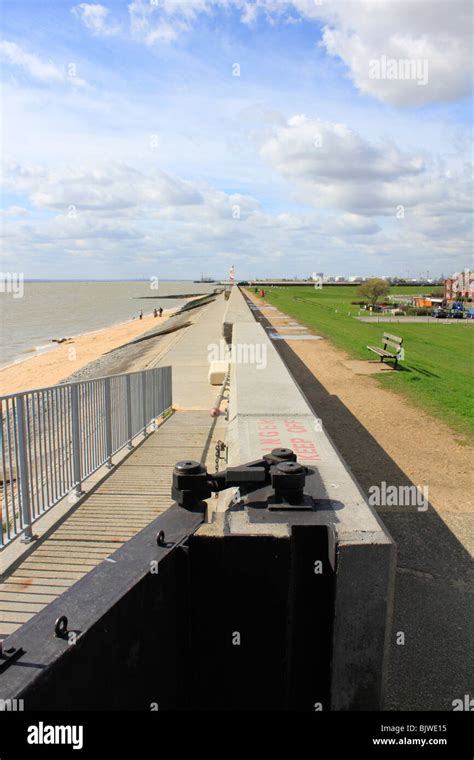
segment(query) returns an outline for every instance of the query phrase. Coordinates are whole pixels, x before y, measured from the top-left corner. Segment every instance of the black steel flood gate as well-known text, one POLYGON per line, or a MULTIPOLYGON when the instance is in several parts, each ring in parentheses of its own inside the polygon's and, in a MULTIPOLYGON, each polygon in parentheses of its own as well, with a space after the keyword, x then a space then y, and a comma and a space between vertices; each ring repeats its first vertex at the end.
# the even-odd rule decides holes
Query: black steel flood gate
POLYGON ((318 474, 299 465, 293 452, 279 448, 259 461, 211 475, 196 462, 179 462, 173 475, 173 497, 178 502, 6 640, 0 658, 0 705, 23 698, 25 710, 81 710, 270 709, 329 710, 332 624, 335 577, 335 538, 332 526, 318 524, 318 505, 311 497, 311 482, 318 474), (239 488, 239 500, 216 522, 204 525, 205 497, 231 486, 239 488))

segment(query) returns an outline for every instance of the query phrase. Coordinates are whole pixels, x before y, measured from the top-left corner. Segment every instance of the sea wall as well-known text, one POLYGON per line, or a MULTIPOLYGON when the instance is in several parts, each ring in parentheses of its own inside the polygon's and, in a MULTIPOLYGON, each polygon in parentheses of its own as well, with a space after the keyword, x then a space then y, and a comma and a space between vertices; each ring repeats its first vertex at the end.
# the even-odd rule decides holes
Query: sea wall
POLYGON ((230 295, 224 316, 222 330, 222 334, 227 343, 231 344, 233 328, 234 323, 253 323, 254 319, 237 285, 235 285, 231 287, 230 295))
POLYGON ((275 447, 285 447, 293 449, 301 462, 314 472, 313 485, 316 500, 320 502, 317 512, 319 523, 333 527, 337 541, 336 564, 336 586, 333 631, 331 689, 331 710, 378 709, 383 705, 384 689, 391 620, 395 566, 395 545, 379 518, 367 503, 361 490, 327 434, 317 414, 311 409, 260 323, 256 321, 242 293, 234 286, 232 294, 232 310, 224 317, 224 323, 232 327, 232 348, 236 356, 242 355, 242 346, 247 346, 247 354, 261 357, 259 362, 236 362, 231 364, 229 416, 227 439, 229 465, 235 466, 258 459, 275 447))

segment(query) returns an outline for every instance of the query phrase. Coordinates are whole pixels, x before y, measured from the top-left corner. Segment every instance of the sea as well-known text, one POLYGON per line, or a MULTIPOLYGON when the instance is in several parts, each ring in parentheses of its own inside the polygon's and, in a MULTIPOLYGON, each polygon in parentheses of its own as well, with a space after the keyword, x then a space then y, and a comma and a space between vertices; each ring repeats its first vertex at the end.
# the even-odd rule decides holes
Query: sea
POLYGON ((54 339, 66 338, 96 331, 138 317, 140 310, 146 315, 152 313, 154 308, 173 309, 184 304, 188 296, 212 293, 219 283, 161 280, 157 283, 148 281, 24 281, 21 297, 5 288, 0 293, 0 367, 8 366, 55 348, 54 339))

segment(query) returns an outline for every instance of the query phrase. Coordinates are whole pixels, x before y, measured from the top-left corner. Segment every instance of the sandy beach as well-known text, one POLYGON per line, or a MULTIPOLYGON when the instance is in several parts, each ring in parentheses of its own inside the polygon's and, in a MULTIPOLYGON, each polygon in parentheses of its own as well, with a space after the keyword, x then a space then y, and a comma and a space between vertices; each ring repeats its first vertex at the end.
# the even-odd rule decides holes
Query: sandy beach
POLYGON ((54 385, 69 377, 72 373, 108 352, 139 336, 154 327, 162 324, 179 309, 170 309, 163 313, 162 317, 153 317, 152 313, 144 315, 142 321, 137 318, 95 332, 77 336, 65 343, 60 344, 50 351, 4 368, 0 369, 0 396, 26 390, 54 385))

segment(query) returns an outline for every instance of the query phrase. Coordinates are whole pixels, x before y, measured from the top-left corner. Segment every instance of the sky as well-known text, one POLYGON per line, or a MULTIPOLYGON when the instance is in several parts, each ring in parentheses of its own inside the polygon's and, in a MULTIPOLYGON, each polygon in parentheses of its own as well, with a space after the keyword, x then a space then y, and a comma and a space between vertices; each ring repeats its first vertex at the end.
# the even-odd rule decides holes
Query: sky
POLYGON ((1 11, 0 61, 1 65, 2 241, 0 269, 30 278, 199 278, 202 274, 224 279, 233 264, 237 278, 312 276, 313 271, 338 276, 440 276, 472 266, 472 4, 466 0, 142 0, 83 3, 43 0, 2 1, 1 11))

